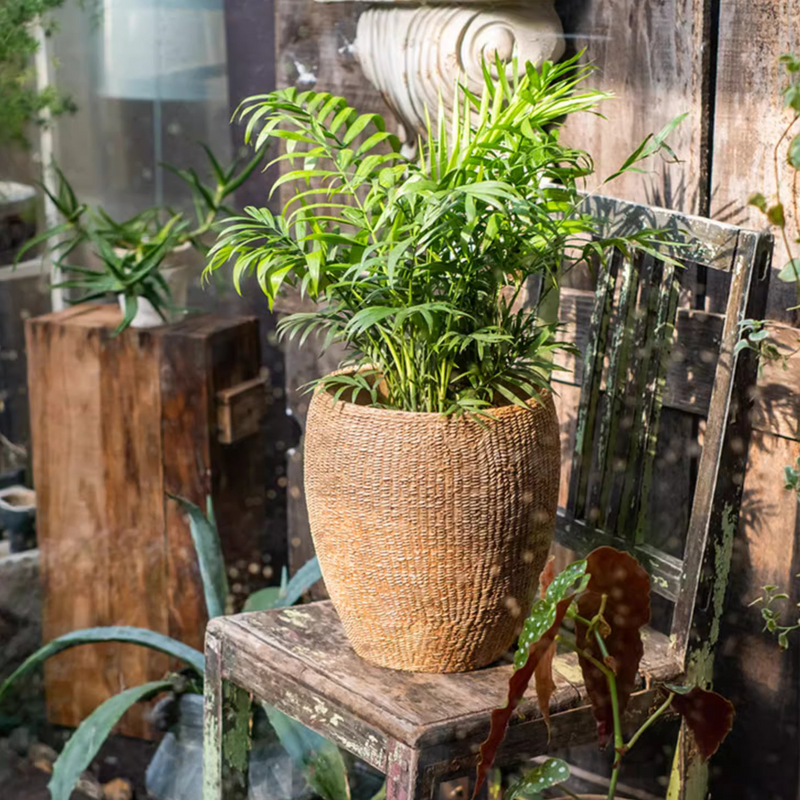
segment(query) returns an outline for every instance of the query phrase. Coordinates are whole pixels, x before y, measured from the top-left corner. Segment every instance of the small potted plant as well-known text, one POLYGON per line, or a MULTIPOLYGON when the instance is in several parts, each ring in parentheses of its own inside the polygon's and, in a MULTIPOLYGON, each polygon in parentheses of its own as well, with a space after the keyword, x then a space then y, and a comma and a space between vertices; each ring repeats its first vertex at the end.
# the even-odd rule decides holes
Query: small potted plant
POLYGON ((209 148, 204 146, 214 177, 214 185, 205 185, 194 170, 183 170, 163 165, 188 183, 194 203, 195 219, 191 221, 186 214, 156 207, 146 209, 132 218, 121 222, 114 219, 100 207, 93 208, 80 201, 62 171, 56 167, 57 187, 53 192, 42 186, 64 221, 30 240, 18 252, 16 261, 43 242, 55 240, 50 249, 54 264, 67 278, 55 285, 80 292, 76 302, 92 300, 111 294, 117 297, 124 316, 116 332, 128 327, 145 328, 177 321, 185 311, 191 269, 187 261, 188 252, 193 248, 204 256, 208 250, 206 239, 219 215, 233 213, 224 201, 246 181, 263 160, 265 149, 261 147, 245 165, 238 160, 224 169, 209 148), (90 250, 93 266, 80 259, 84 244, 90 250))
MULTIPOLYGON (((589 155, 559 142, 560 121, 569 114, 591 111, 609 95, 580 86, 588 71, 574 58, 561 64, 507 68, 498 62, 495 74, 487 67, 482 97, 460 86, 453 121, 447 124, 442 107, 410 160, 378 114, 360 114, 338 96, 287 89, 244 101, 239 116, 247 122, 245 138, 259 148, 272 138, 285 139, 289 170, 274 185, 293 184, 294 192, 278 216, 263 208, 246 208, 244 216, 229 219, 211 253, 208 271, 232 261, 237 290, 242 276, 254 272, 271 305, 284 284, 293 285, 319 303, 316 311, 291 315, 280 322, 283 334, 325 333, 325 344, 344 343, 350 354, 342 369, 319 380, 309 410, 305 439, 305 485, 311 528, 326 585, 356 652, 381 666, 418 671, 463 671, 489 664, 506 652, 531 601, 551 541, 556 515, 560 465, 559 429, 549 380, 554 354, 569 347, 559 340, 557 317, 560 275, 575 263, 605 257, 610 248, 650 250, 660 238, 654 230, 604 239, 602 222, 588 213, 581 190, 593 170, 589 155), (540 301, 532 306, 520 303, 532 278, 541 283, 540 301)), ((620 170, 661 150, 674 122, 659 135, 649 137, 620 170)))

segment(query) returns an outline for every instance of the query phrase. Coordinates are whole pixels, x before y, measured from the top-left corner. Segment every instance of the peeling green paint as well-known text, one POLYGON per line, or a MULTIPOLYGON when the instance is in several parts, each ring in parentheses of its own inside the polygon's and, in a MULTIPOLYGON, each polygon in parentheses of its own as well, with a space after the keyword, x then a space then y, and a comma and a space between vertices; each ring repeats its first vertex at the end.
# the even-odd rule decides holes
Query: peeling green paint
POLYGON ((247 773, 250 744, 250 709, 251 701, 248 693, 227 682, 224 686, 225 704, 225 714, 230 716, 230 720, 223 733, 223 751, 227 767, 234 772, 244 777, 247 773))
MULTIPOLYGON (((714 554, 714 571, 711 598, 712 617, 708 638, 693 649, 688 658, 686 673, 688 683, 709 687, 713 678, 714 648, 718 641, 726 593, 730 575, 734 539, 738 523, 738 510, 729 502, 723 507, 721 523, 721 538, 716 544, 714 554)), ((709 774, 708 765, 692 757, 691 745, 685 740, 686 728, 682 726, 678 739, 668 793, 667 800, 705 800, 708 788, 709 774)))

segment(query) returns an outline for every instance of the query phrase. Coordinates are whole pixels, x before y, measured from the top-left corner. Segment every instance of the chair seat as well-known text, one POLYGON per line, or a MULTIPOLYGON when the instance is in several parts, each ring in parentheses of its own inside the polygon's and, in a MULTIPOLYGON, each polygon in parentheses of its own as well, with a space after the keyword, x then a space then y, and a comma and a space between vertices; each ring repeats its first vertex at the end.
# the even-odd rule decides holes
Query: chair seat
MULTIPOLYGON (((393 739, 416 749, 445 748, 455 741, 476 744, 487 734, 491 710, 505 703, 507 682, 512 672, 511 663, 501 663, 477 671, 445 675, 401 672, 375 666, 361 659, 352 648, 331 602, 323 601, 298 607, 217 618, 209 624, 209 636, 218 639, 231 681, 327 736, 379 768, 385 763, 385 744, 393 739)), ((551 705, 551 714, 586 706, 586 693, 575 653, 557 655, 554 664, 556 688, 551 705)), ((674 679, 680 671, 671 652, 668 637, 651 630, 646 632, 641 684, 674 679)), ((532 686, 514 718, 528 722, 542 718, 532 686)))

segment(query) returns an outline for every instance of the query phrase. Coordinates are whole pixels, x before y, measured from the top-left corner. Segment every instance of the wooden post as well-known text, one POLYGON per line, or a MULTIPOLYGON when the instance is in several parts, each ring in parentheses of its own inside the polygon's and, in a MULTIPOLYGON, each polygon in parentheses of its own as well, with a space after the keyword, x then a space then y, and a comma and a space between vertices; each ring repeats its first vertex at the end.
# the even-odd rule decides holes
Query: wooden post
MULTIPOLYGON (((183 496, 204 508, 206 495, 212 495, 227 563, 245 562, 240 590, 263 585, 265 518, 263 433, 252 426, 252 411, 247 417, 250 434, 224 445, 217 434, 217 394, 259 378, 258 322, 249 318, 223 319, 210 315, 193 317, 173 326, 112 334, 121 316, 115 306, 84 305, 28 321, 26 330, 35 487, 38 493, 38 529, 44 588, 43 641, 79 628, 116 624, 136 626, 162 632, 202 650, 206 617, 200 575, 185 515, 166 493, 183 496)), ((48 662, 45 673, 49 717, 54 723, 75 726, 110 695, 125 687, 161 677, 171 666, 167 657, 136 646, 114 644, 76 648, 48 662)), ((149 735, 149 726, 140 708, 128 714, 120 730, 127 735, 149 735)))

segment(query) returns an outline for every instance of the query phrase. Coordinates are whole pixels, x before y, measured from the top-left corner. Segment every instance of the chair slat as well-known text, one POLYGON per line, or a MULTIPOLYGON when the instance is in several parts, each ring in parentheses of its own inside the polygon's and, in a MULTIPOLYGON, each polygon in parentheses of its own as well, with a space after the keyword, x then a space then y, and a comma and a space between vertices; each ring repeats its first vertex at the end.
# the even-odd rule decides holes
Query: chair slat
POLYGON ((618 269, 618 258, 612 255, 607 264, 600 269, 592 314, 589 339, 584 360, 584 371, 576 429, 574 455, 568 503, 568 507, 576 518, 583 518, 586 506, 586 491, 591 467, 596 413, 600 393, 602 367, 609 326, 610 313, 618 269))
POLYGON ((610 347, 606 389, 601 401, 600 424, 596 454, 596 468, 597 478, 592 484, 589 501, 591 520, 602 528, 605 522, 607 504, 613 479, 614 456, 616 439, 619 426, 619 412, 623 397, 632 339, 641 255, 623 259, 621 283, 616 322, 610 347))
POLYGON ((663 263, 659 262, 654 265, 650 280, 642 285, 642 302, 644 308, 640 315, 634 342, 633 374, 629 385, 633 392, 628 408, 632 409, 630 414, 631 428, 626 455, 626 466, 615 528, 627 537, 630 527, 629 520, 634 517, 639 497, 642 453, 644 449, 645 418, 647 403, 646 392, 650 379, 654 350, 653 332, 657 330, 660 310, 660 280, 663 273, 663 263))
POLYGON ((639 560, 651 576, 652 590, 661 596, 674 603, 679 595, 684 567, 683 561, 646 544, 631 547, 624 539, 589 526, 585 521, 572 519, 559 512, 556 524, 556 541, 562 546, 574 552, 578 558, 584 557, 597 547, 608 546, 623 550, 630 550, 639 560))
POLYGON ((646 413, 644 417, 643 444, 644 448, 642 476, 639 491, 639 506, 633 538, 637 544, 644 543, 645 533, 647 525, 649 500, 666 379, 674 340, 681 271, 674 263, 666 263, 659 299, 659 318, 655 339, 652 378, 646 389, 646 413))

